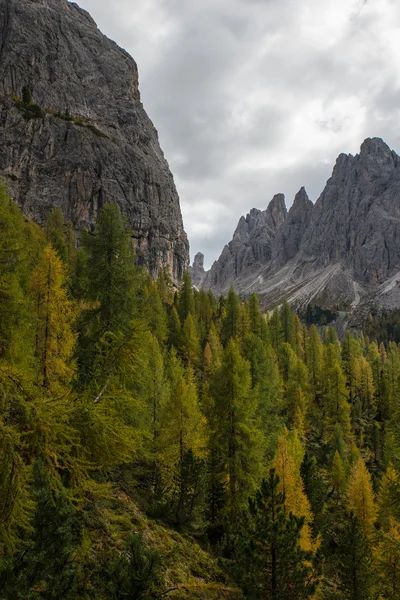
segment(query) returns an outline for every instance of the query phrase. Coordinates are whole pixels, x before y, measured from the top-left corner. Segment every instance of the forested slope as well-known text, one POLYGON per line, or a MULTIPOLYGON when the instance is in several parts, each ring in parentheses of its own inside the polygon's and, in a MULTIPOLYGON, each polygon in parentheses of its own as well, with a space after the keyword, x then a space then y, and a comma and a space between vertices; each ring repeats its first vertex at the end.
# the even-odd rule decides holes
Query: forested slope
POLYGON ((398 599, 400 586, 400 486, 400 353, 397 344, 380 345, 364 336, 349 335, 340 343, 333 329, 306 328, 286 303, 269 315, 262 315, 255 295, 242 303, 231 289, 226 299, 193 290, 187 274, 180 292, 174 293, 165 273, 155 282, 135 264, 128 229, 116 205, 106 204, 93 233, 83 232, 76 251, 71 230, 59 211, 49 213, 44 231, 23 218, 2 189, 0 201, 0 599, 238 598, 307 599, 398 599))

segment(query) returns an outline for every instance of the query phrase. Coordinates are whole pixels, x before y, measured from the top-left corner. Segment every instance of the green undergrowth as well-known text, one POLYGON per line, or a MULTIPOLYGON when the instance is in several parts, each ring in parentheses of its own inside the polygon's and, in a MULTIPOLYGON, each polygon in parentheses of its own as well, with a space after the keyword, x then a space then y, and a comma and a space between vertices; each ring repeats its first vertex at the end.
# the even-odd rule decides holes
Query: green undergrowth
MULTIPOLYGON (((90 130, 95 135, 100 138, 104 138, 109 139, 107 135, 92 123, 89 119, 72 115, 67 112, 63 113, 49 108, 44 108, 34 103, 25 104, 20 97, 14 95, 10 97, 13 101, 15 106, 23 115, 26 120, 44 118, 47 114, 59 119, 69 122, 71 122, 80 127, 90 130)), ((2 103, 4 106, 5 102, 3 99, 2 103)))
POLYGON ((157 520, 147 517, 136 502, 121 490, 115 492, 111 500, 104 501, 103 505, 97 508, 96 514, 85 514, 86 526, 89 533, 88 547, 93 551, 94 564, 101 564, 100 555, 122 552, 124 540, 132 533, 142 534, 145 546, 160 553, 161 565, 158 587, 160 595, 171 600, 198 599, 212 600, 222 599, 235 600, 242 597, 240 592, 229 579, 226 573, 221 570, 216 559, 199 545, 193 537, 179 532, 157 520), (89 525, 92 518, 92 529, 89 525))

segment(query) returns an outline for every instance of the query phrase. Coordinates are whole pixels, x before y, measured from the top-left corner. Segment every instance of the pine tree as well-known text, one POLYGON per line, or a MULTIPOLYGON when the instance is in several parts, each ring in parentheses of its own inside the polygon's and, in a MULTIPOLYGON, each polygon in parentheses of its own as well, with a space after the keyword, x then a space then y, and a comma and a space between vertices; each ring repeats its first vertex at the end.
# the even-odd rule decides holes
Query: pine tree
POLYGON ((86 262, 86 270, 89 275, 85 297, 86 300, 92 301, 95 305, 91 312, 91 320, 97 321, 94 339, 98 340, 106 331, 116 332, 127 331, 134 313, 134 301, 133 292, 137 274, 134 264, 134 259, 129 234, 126 229, 125 222, 117 205, 113 203, 109 203, 102 208, 93 235, 83 231, 81 243, 87 257, 86 262))
POLYGON ((52 490, 49 478, 42 462, 37 461, 34 466, 34 496, 36 503, 31 532, 27 536, 24 549, 0 568, 0 588, 7 593, 5 597, 20 600, 27 598, 45 598, 49 600, 58 600, 62 598, 74 600, 77 596, 77 583, 78 567, 74 560, 74 554, 79 546, 81 535, 80 529, 75 511, 68 501, 65 491, 60 487, 52 490))
POLYGON ((260 489, 249 503, 249 509, 245 517, 245 525, 239 535, 234 571, 246 598, 255 599, 271 598, 271 600, 297 600, 310 598, 316 590, 317 578, 311 564, 312 554, 301 549, 300 540, 304 519, 287 513, 286 508, 285 495, 280 489, 279 478, 272 468, 268 480, 263 480, 260 489))
POLYGON ((153 596, 159 573, 161 558, 159 552, 145 548, 141 534, 133 534, 128 537, 125 543, 124 551, 119 556, 110 558, 106 567, 104 575, 107 597, 113 600, 124 600, 128 598, 134 600, 146 600, 153 596))
MULTIPOLYGON (((118 337, 119 334, 128 335, 135 312, 135 288, 138 278, 138 273, 134 264, 134 258, 129 234, 126 229, 125 222, 117 205, 110 203, 102 207, 93 235, 83 231, 81 238, 82 248, 85 256, 83 262, 84 270, 82 275, 84 300, 87 304, 80 321, 81 334, 79 339, 78 358, 81 383, 87 383, 90 379, 94 365, 100 354, 104 352, 104 339, 110 334, 118 337)), ((110 347, 111 355, 115 353, 115 347, 110 347)))
POLYGON ((327 492, 323 477, 317 466, 317 461, 315 457, 311 457, 307 452, 304 456, 300 471, 305 493, 310 503, 313 517, 313 535, 314 537, 319 533, 324 516, 323 513, 327 496, 327 492))
POLYGON ((337 554, 338 558, 337 567, 337 572, 340 582, 339 586, 344 598, 351 600, 372 600, 373 586, 372 558, 368 543, 361 525, 356 516, 350 514, 346 519, 344 528, 341 532, 338 541, 338 549, 337 554))

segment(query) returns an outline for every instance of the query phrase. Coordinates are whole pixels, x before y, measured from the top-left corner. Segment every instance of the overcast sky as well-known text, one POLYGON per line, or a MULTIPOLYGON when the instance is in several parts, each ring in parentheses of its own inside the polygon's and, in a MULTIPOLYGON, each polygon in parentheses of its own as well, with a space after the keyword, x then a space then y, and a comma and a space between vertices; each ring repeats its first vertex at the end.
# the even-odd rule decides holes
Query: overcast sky
POLYGON ((78 0, 79 5, 88 10, 102 31, 130 53, 138 63, 142 100, 159 133, 161 145, 174 175, 180 196, 185 228, 189 236, 192 257, 199 250, 205 254, 206 266, 210 266, 230 239, 240 217, 254 207, 264 209, 275 193, 284 192, 288 209, 297 191, 304 185, 312 201, 318 199, 339 152, 356 153, 365 137, 380 136, 394 149, 400 152, 400 0, 78 0))

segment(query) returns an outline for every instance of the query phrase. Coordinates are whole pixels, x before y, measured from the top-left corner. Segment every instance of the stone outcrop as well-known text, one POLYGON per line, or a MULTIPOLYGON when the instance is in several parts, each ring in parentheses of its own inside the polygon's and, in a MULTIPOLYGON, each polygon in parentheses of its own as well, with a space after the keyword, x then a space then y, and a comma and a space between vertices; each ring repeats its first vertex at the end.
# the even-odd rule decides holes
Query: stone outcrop
POLYGON ((281 220, 272 234, 270 229, 265 229, 264 223, 255 222, 249 235, 251 216, 261 212, 253 209, 246 219, 241 218, 238 228, 244 233, 238 238, 237 233, 207 274, 203 286, 211 288, 216 294, 226 293, 231 285, 241 294, 258 293, 265 307, 270 307, 286 299, 301 308, 310 302, 353 309, 363 304, 391 307, 400 306, 400 158, 379 137, 365 140, 356 156, 342 154, 338 158, 331 177, 315 205, 309 200, 304 188, 300 190, 286 218, 281 220), (259 247, 268 247, 268 252, 260 253, 259 247))
POLYGON ((211 268, 203 282, 203 287, 209 287, 215 291, 226 292, 233 283, 239 279, 257 271, 261 266, 271 261, 273 242, 277 231, 286 219, 287 213, 283 194, 277 194, 271 201, 266 210, 252 209, 246 217, 242 216, 234 233, 232 241, 225 247, 220 257, 211 268))
POLYGON ((172 175, 159 144, 157 133, 140 100, 137 64, 128 54, 100 32, 90 15, 75 4, 62 0, 0 0, 0 176, 25 214, 41 224, 48 210, 60 206, 66 218, 72 221, 76 230, 93 226, 101 206, 108 201, 116 201, 126 216, 132 232, 132 239, 141 260, 149 266, 152 275, 157 276, 160 269, 168 268, 175 283, 179 284, 189 258, 187 237, 184 231, 178 197, 172 175), (20 99, 24 86, 31 88, 33 109, 23 105, 20 99))
POLYGON ((193 265, 189 267, 189 272, 193 285, 197 288, 201 288, 205 278, 206 274, 204 267, 204 255, 199 251, 194 258, 193 265))

